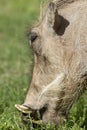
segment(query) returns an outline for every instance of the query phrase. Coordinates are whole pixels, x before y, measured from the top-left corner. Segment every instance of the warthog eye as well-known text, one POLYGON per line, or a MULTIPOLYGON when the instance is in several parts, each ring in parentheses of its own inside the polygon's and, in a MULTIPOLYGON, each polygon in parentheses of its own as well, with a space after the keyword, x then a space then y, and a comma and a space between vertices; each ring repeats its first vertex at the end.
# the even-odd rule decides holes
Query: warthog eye
POLYGON ((32 42, 34 42, 37 38, 38 37, 36 33, 34 32, 30 32, 29 35, 29 40, 32 42))

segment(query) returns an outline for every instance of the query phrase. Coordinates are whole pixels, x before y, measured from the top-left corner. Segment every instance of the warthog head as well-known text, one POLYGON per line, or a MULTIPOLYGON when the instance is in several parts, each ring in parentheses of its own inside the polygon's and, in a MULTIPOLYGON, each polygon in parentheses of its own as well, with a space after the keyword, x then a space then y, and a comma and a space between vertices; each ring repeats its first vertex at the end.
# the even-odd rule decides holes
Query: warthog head
POLYGON ((23 105, 16 105, 17 108, 24 113, 30 114, 30 115, 38 121, 37 115, 37 111, 38 111, 40 115, 40 119, 41 119, 43 123, 48 123, 48 122, 56 124, 62 123, 66 118, 70 109, 75 101, 77 100, 82 93, 86 88, 87 78, 87 24, 87 1, 83 0, 77 1, 77 0, 71 3, 67 3, 67 5, 60 8, 58 8, 58 4, 54 3, 56 2, 51 2, 46 10, 42 20, 37 26, 33 28, 29 34, 29 39, 31 48, 33 49, 34 55, 34 66, 32 80, 28 91, 23 105))

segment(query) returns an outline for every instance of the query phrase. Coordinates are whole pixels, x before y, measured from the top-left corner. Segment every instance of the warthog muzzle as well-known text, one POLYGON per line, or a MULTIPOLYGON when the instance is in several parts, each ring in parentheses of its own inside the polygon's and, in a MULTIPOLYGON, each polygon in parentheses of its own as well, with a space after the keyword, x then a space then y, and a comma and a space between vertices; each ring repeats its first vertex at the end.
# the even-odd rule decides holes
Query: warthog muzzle
POLYGON ((31 122, 33 124, 38 124, 36 125, 42 124, 42 116, 44 112, 45 112, 47 108, 45 107, 44 107, 39 110, 34 110, 25 105, 21 105, 17 104, 14 106, 21 112, 22 112, 23 117, 23 121, 24 123, 31 122), (25 119, 25 117, 26 117, 26 118, 25 119))

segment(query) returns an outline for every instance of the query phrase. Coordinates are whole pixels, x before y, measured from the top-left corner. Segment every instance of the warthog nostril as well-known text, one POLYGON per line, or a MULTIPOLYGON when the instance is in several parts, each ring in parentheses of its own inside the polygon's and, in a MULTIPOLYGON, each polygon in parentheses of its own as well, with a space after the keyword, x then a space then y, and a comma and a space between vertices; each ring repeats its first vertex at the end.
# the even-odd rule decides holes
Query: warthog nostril
POLYGON ((33 32, 32 32, 30 33, 29 34, 29 40, 32 42, 34 42, 36 39, 37 38, 37 34, 33 32))

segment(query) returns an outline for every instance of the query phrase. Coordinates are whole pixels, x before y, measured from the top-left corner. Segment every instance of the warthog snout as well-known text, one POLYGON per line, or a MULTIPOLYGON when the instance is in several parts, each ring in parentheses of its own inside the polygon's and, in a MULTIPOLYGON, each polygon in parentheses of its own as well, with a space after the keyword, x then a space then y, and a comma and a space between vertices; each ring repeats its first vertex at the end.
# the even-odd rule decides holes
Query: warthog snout
POLYGON ((45 112, 46 112, 47 108, 46 106, 38 110, 32 110, 34 109, 27 107, 29 106, 23 105, 15 105, 15 106, 18 110, 22 112, 22 118, 24 123, 29 123, 27 122, 31 121, 31 123, 36 124, 41 124, 42 122, 42 117, 45 112))
POLYGON ((69 0, 63 1, 65 2, 58 0, 52 0, 54 1, 50 3, 47 8, 41 16, 42 16, 42 18, 37 26, 31 29, 31 31, 29 35, 29 41, 34 53, 34 67, 33 71, 32 80, 23 105, 16 105, 16 108, 23 113, 28 114, 29 116, 29 120, 32 120, 32 122, 37 124, 42 122, 45 123, 49 123, 60 124, 66 120, 68 113, 70 109, 74 103, 81 95, 87 88, 87 0, 72 0, 74 1, 69 0))

